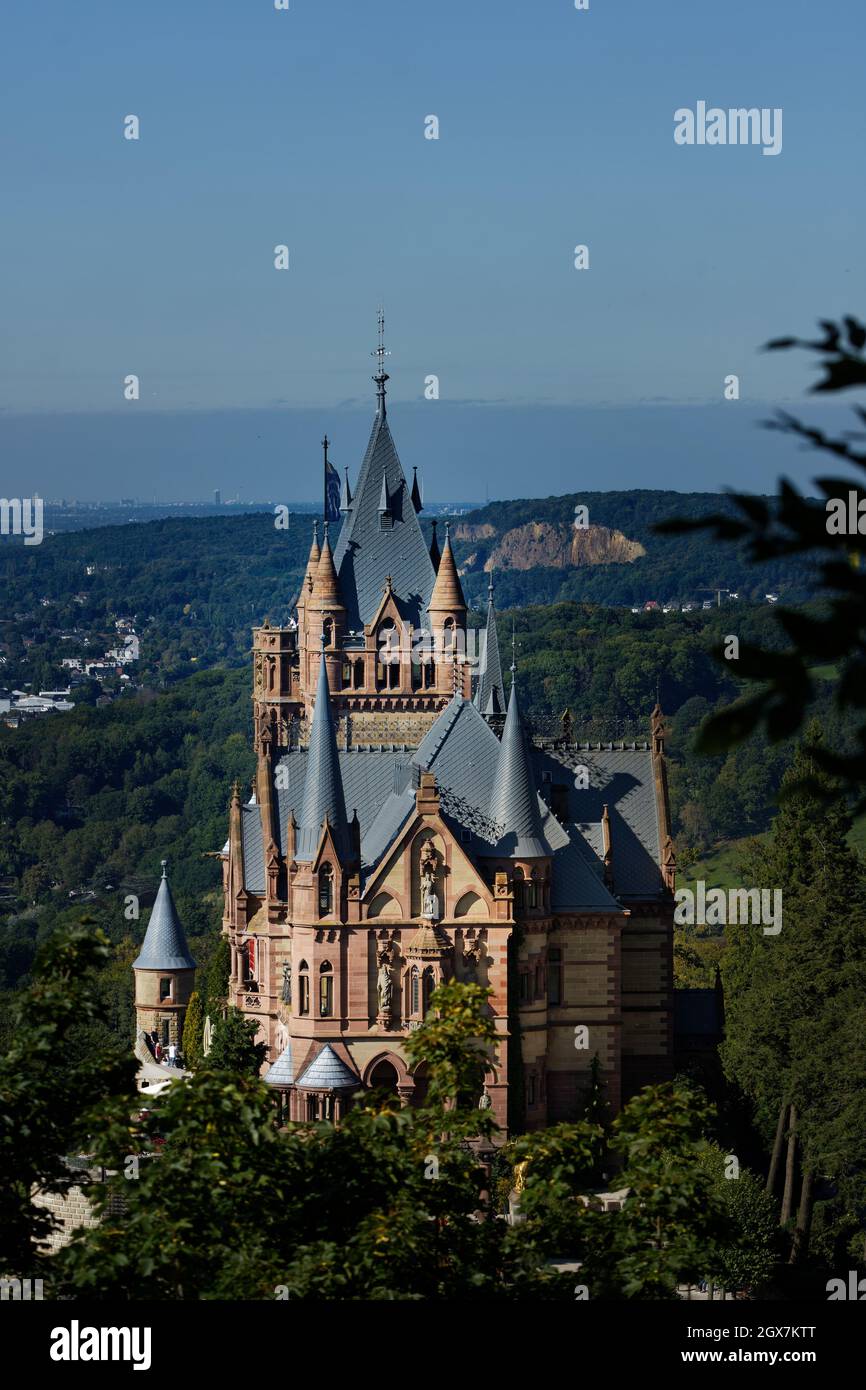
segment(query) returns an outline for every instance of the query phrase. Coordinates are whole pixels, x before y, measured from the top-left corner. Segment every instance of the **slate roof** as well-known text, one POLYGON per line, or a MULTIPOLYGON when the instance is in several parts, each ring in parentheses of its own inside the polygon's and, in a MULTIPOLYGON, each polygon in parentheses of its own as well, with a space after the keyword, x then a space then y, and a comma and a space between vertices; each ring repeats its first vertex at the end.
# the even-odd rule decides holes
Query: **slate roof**
POLYGON ((299 1087, 311 1089, 346 1089, 360 1087, 360 1079, 334 1052, 327 1042, 295 1084, 299 1087))
POLYGON ((550 772, 552 781, 565 788, 568 821, 576 826, 587 844, 600 859, 602 852, 600 823, 604 804, 609 808, 613 876, 616 895, 623 900, 652 898, 664 891, 660 867, 661 853, 651 750, 648 745, 591 747, 573 745, 565 749, 533 749, 537 783, 544 797, 547 791, 543 773, 550 772), (585 789, 575 788, 575 771, 580 765, 588 768, 589 786, 585 789))
POLYGON ((426 612, 436 576, 383 409, 376 414, 350 509, 345 518, 334 554, 348 630, 359 630, 374 617, 382 598, 384 577, 391 574, 394 596, 403 618, 419 630, 426 625, 426 612), (389 529, 380 529, 380 510, 384 486, 392 522, 389 529))
MULTIPOLYGON (((619 900, 654 898, 661 893, 660 852, 651 755, 649 747, 588 749, 572 746, 565 750, 530 749, 536 787, 541 793, 539 811, 541 832, 553 855, 552 905, 559 911, 582 910, 617 911, 619 900), (603 884, 601 820, 603 804, 609 805, 616 899, 603 884), (562 824, 549 812, 545 772, 566 789, 567 816, 562 824), (581 764, 589 768, 590 786, 584 790, 574 788, 575 768, 581 764)), ((366 882, 414 809, 414 790, 421 770, 433 771, 440 791, 442 813, 470 858, 492 854, 500 834, 491 813, 501 744, 475 705, 457 695, 451 700, 414 752, 339 750, 338 759, 347 813, 357 809, 361 827, 362 880, 366 882)), ((302 805, 309 753, 295 748, 280 759, 282 786, 277 788, 275 803, 281 847, 286 852, 289 811, 302 805)), ((251 803, 241 809, 247 890, 262 895, 265 889, 259 806, 251 803)))
POLYGON ((151 913, 141 951, 133 964, 133 969, 163 970, 168 971, 195 968, 176 909, 164 868, 163 874, 151 913))
POLYGON ((265 1084, 277 1087, 286 1087, 294 1084, 294 1070, 292 1056, 291 1041, 290 1039, 284 1050, 271 1066, 265 1076, 265 1084))

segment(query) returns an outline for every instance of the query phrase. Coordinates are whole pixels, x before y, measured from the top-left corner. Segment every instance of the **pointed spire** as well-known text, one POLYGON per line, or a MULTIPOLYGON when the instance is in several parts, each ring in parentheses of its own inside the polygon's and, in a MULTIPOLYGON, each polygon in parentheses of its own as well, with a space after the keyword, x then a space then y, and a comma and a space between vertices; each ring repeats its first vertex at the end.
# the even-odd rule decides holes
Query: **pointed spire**
POLYGON ((502 834, 496 852, 512 858, 548 857, 551 852, 544 839, 541 827, 541 813, 527 744, 519 713, 516 684, 513 679, 506 720, 497 763, 491 817, 499 826, 502 834))
POLYGON ((167 861, 163 860, 159 887, 148 924, 140 954, 133 963, 133 969, 159 970, 170 971, 195 969, 195 963, 190 954, 183 929, 178 916, 166 874, 167 861))
POLYGON ((446 538, 438 568, 436 579, 428 606, 429 612, 442 611, 452 612, 456 610, 465 610, 466 606, 450 542, 450 524, 446 522, 446 538))
POLYGON ((411 499, 416 513, 420 513, 423 509, 423 503, 417 473, 417 466, 413 466, 413 479, 411 493, 411 499))
POLYGON ((239 784, 236 779, 233 785, 230 803, 229 828, 230 869, 231 877, 231 892, 235 896, 244 889, 245 881, 242 829, 242 810, 239 784))
POLYGON ((310 551, 297 605, 299 607, 303 607, 312 591, 316 572, 320 557, 320 548, 318 538, 318 520, 314 520, 312 540, 310 551))
POLYGON ((352 497, 348 477, 348 465, 344 465, 344 476, 341 491, 340 509, 341 513, 346 514, 351 509, 352 497))
POLYGON ((327 820, 341 856, 348 856, 349 842, 344 795, 336 741, 336 733, 323 648, 320 663, 316 698, 309 745, 296 855, 298 859, 309 860, 313 858, 319 843, 323 824, 327 820))
POLYGON ((484 714, 502 714, 505 710, 506 704, 496 623, 491 572, 488 587, 488 605, 482 665, 474 702, 477 708, 484 714))
POLYGON ((437 528, 438 522, 433 518, 431 540, 429 550, 430 557, 434 570, 438 571, 441 555, 437 535, 437 528))
POLYGON ((325 520, 323 541, 319 559, 315 571, 315 575, 310 605, 316 609, 339 609, 343 607, 340 597, 338 579, 328 534, 328 522, 325 520))

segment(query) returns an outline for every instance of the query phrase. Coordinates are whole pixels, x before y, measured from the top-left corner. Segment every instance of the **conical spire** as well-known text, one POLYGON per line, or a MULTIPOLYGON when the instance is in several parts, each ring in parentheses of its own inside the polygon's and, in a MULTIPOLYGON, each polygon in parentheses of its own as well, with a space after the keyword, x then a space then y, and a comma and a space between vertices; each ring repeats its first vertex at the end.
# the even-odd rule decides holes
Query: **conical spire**
POLYGON ((437 520, 433 518, 431 540, 429 550, 430 557, 434 570, 438 571, 441 555, 437 535, 437 520))
POLYGON ((346 514, 351 509, 352 497, 348 477, 348 465, 345 465, 341 491, 340 509, 341 513, 346 514))
POLYGON ((328 523, 325 521, 323 542, 315 574, 312 595, 310 602, 312 608, 321 609, 339 609, 343 607, 340 599, 338 579, 328 534, 328 523))
POLYGON ((307 758, 304 791, 301 809, 296 856, 300 861, 314 858, 326 817, 341 856, 348 857, 349 840, 344 796, 325 659, 324 648, 321 658, 312 727, 307 758))
POLYGON ((313 521, 313 536, 306 569, 300 592, 299 605, 303 606, 312 591, 321 551, 318 540, 318 520, 313 521))
POLYGON ((539 802, 526 741, 520 718, 515 680, 513 680, 497 764, 491 815, 501 832, 496 852, 512 858, 532 858, 549 856, 551 852, 543 837, 539 802))
POLYGON ((140 954, 133 963, 133 969, 159 970, 167 971, 195 969, 195 962, 190 955, 184 932, 178 917, 166 874, 166 861, 162 860, 162 877, 148 924, 140 954))
POLYGON ((438 568, 436 579, 428 606, 429 612, 465 610, 466 606, 450 543, 450 525, 446 523, 446 538, 438 568))
POLYGON ((488 599, 487 618, 481 671, 474 702, 477 708, 484 714, 500 714, 505 710, 506 705, 493 597, 492 575, 488 587, 488 599))
POLYGON ((411 493, 411 499, 416 513, 420 513, 423 508, 423 503, 417 473, 417 466, 413 466, 413 479, 411 493))

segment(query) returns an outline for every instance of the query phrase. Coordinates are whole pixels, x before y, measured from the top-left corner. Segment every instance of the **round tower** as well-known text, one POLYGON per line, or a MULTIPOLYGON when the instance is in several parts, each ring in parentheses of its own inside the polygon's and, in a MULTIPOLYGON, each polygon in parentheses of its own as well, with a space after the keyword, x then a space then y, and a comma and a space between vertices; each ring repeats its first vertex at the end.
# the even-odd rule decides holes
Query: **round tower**
POLYGON ((136 1038, 144 1032, 151 1036, 155 1030, 160 1043, 164 1048, 173 1043, 180 1048, 186 1011, 194 987, 196 965, 190 954, 183 929, 176 910, 166 874, 167 861, 163 860, 161 881, 150 917, 141 951, 132 966, 135 984, 136 1038))

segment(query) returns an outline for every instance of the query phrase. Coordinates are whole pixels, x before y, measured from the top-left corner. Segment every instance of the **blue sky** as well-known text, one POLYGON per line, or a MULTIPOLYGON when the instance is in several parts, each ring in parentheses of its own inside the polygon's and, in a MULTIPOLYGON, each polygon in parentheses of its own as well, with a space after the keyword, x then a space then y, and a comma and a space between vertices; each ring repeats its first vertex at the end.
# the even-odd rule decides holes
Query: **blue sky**
POLYGON ((591 0, 588 13, 566 1, 293 0, 287 13, 262 0, 152 0, 140 5, 94 0, 81 7, 51 0, 5 13, 0 68, 0 134, 5 212, 0 237, 5 322, 0 367, 2 471, 23 490, 84 496, 119 495, 201 496, 200 457, 184 471, 183 425, 159 432, 159 454, 142 457, 141 414, 198 412, 196 446, 220 459, 212 483, 230 491, 251 465, 241 439, 232 458, 220 444, 225 412, 265 412, 274 425, 256 458, 264 494, 314 495, 307 449, 335 419, 369 415, 376 306, 385 299, 392 408, 422 400, 425 376, 439 376, 441 399, 416 408, 441 412, 406 463, 422 462, 431 496, 512 495, 569 491, 582 457, 574 423, 588 407, 608 412, 610 457, 603 430, 592 433, 594 462, 612 486, 632 486, 644 462, 649 485, 716 488, 725 479, 715 450, 705 462, 700 441, 718 433, 718 405, 726 373, 740 375, 742 421, 731 420, 731 482, 745 465, 755 487, 768 436, 745 432, 746 406, 795 401, 815 375, 806 357, 756 353, 770 335, 808 332, 816 317, 865 311, 862 56, 866 25, 862 0, 736 0, 711 5, 690 0, 591 0), (674 110, 697 104, 783 108, 783 150, 775 159, 752 147, 679 147, 673 142, 674 110), (655 405, 682 405, 685 430, 696 438, 691 470, 670 462, 668 410, 653 424, 655 405), (562 447, 527 460, 527 423, 546 410, 562 447), (497 459, 479 457, 484 412, 496 412, 497 459), (140 375, 141 401, 122 402, 123 376, 140 375), (122 139, 123 116, 140 117, 140 141, 122 139), (573 269, 574 244, 590 246, 590 270, 573 269), (639 417, 644 456, 623 454, 639 417), (290 246, 290 270, 273 270, 275 244, 290 246), (440 140, 424 140, 424 116, 439 116, 440 140), (66 412, 94 418, 65 433, 66 412))

